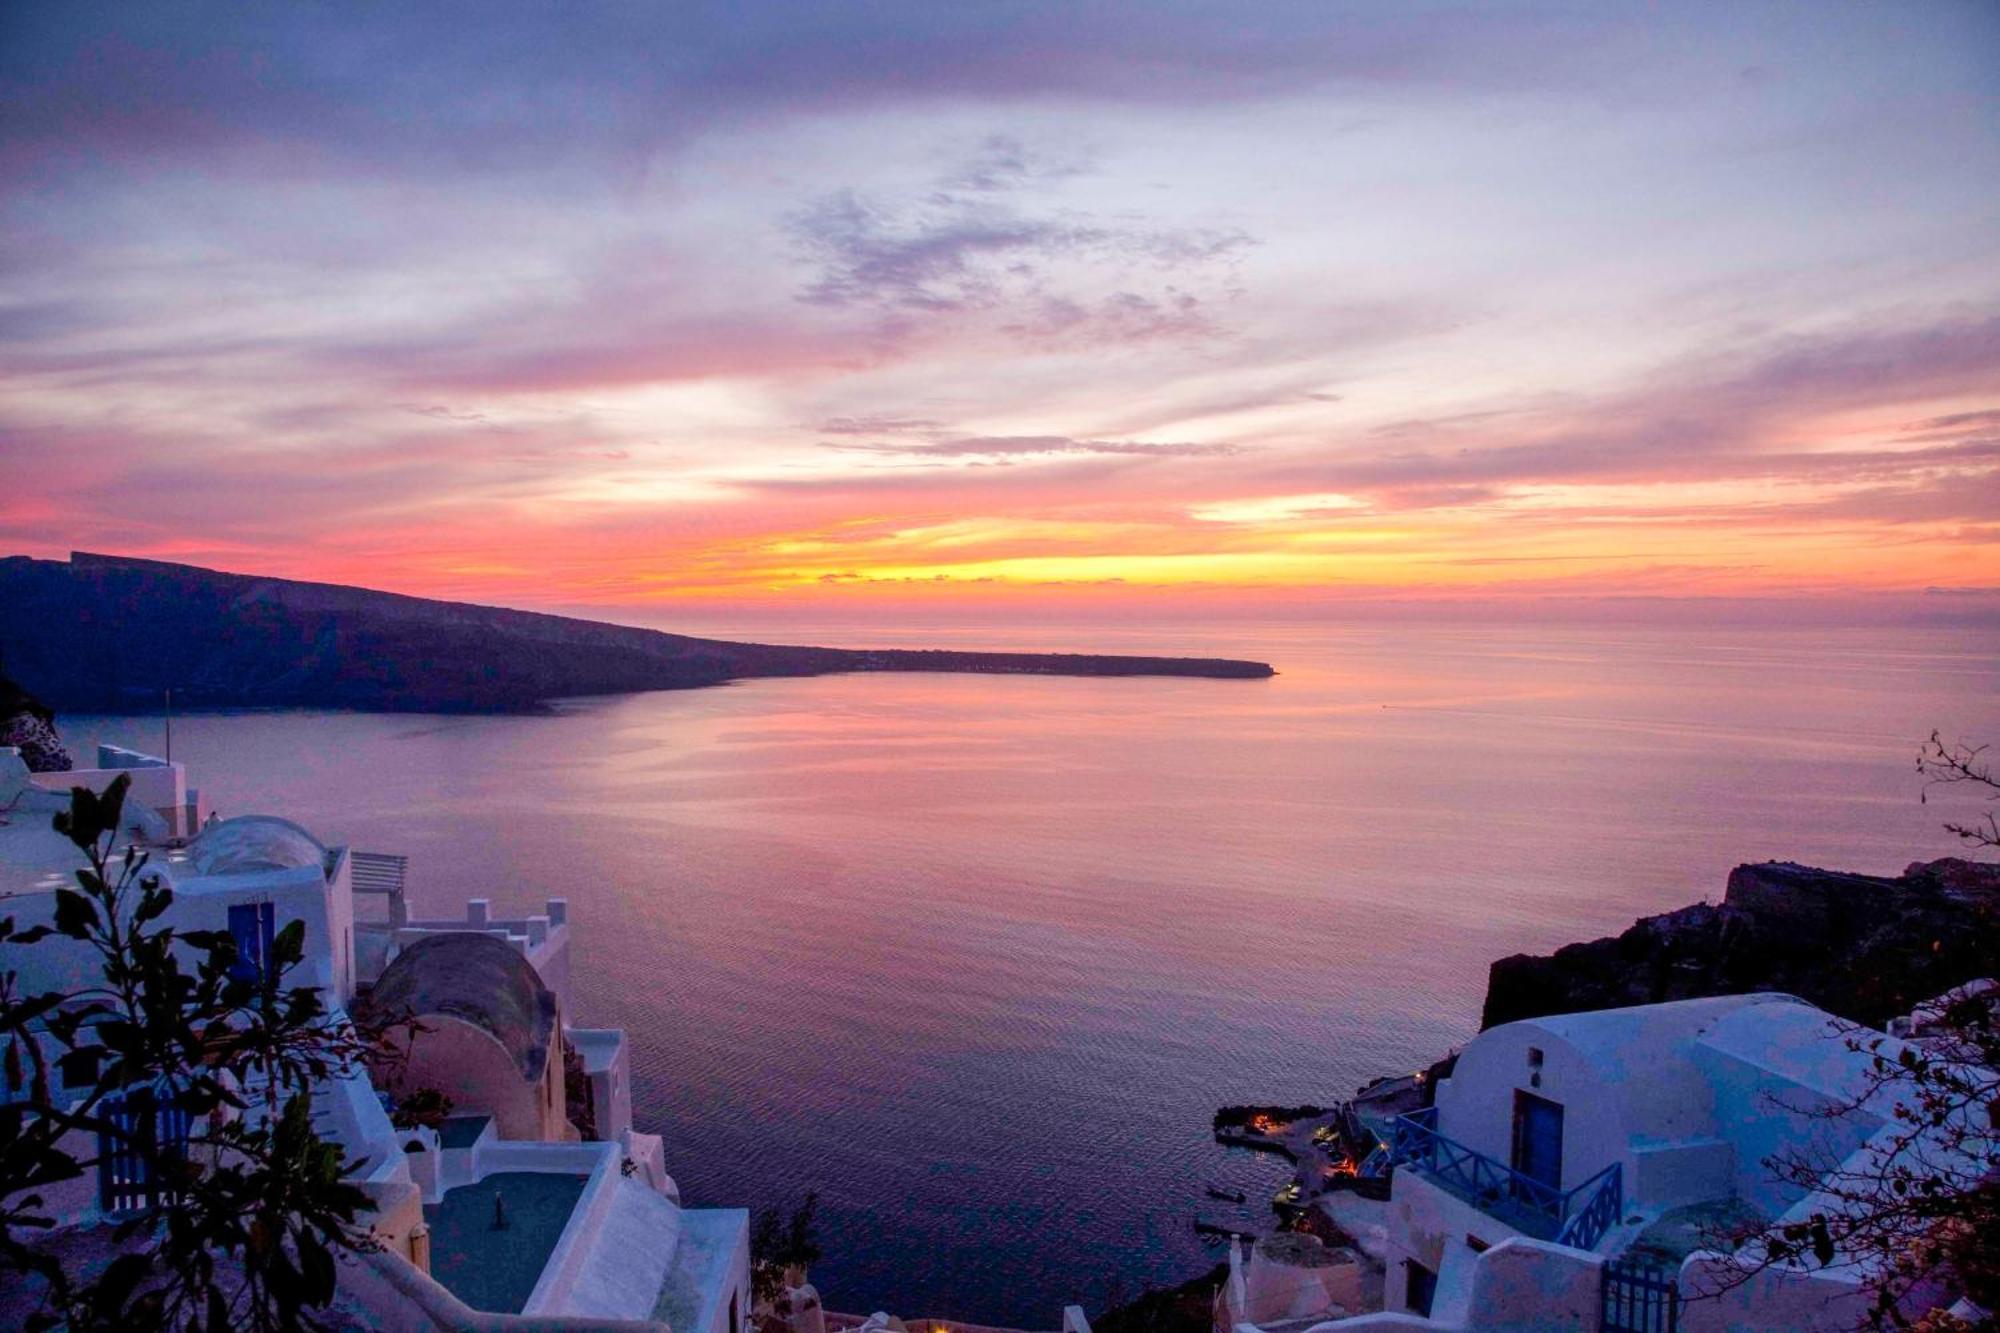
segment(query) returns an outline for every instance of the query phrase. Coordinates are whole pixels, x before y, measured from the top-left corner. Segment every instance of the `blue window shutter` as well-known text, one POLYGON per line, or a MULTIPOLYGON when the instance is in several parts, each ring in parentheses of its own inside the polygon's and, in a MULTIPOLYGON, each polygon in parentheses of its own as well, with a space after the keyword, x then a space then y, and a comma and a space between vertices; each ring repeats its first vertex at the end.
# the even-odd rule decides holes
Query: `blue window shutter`
POLYGON ((232 979, 256 983, 261 981, 270 960, 274 935, 274 904, 267 903, 233 904, 228 909, 228 928, 237 948, 237 959, 229 971, 232 979))

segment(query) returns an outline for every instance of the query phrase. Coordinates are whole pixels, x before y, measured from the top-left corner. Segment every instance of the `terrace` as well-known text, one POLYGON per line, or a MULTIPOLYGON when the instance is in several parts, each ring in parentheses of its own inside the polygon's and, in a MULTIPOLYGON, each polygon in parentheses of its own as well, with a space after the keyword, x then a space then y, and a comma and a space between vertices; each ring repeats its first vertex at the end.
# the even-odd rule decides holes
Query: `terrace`
POLYGON ((474 1310, 499 1313, 522 1313, 573 1215, 589 1177, 583 1174, 531 1171, 503 1171, 445 1192, 440 1203, 425 1205, 423 1211, 431 1233, 431 1276, 474 1310), (504 1215, 505 1226, 496 1226, 496 1213, 504 1215))
POLYGON ((745 1211, 728 1209, 698 1209, 682 1211, 678 1242, 650 1314, 676 1330, 734 1329, 746 1311, 735 1311, 737 1319, 729 1319, 718 1306, 734 1293, 731 1274, 749 1220, 745 1211))
POLYGON ((1580 1249, 1591 1250, 1620 1219, 1623 1203, 1623 1167, 1616 1162, 1566 1193, 1437 1132, 1437 1108, 1433 1106, 1397 1118, 1388 1155, 1394 1167, 1414 1169, 1444 1190, 1527 1236, 1580 1249))
POLYGON ((129 779, 128 808, 144 808, 158 814, 166 823, 169 836, 190 837, 199 830, 204 809, 198 791, 187 786, 184 764, 123 747, 100 743, 95 767, 77 767, 67 770, 33 774, 32 782, 45 790, 65 795, 75 785, 101 792, 121 775, 129 779))
POLYGON ((407 901, 407 857, 387 853, 354 852, 352 885, 355 895, 382 900, 386 919, 370 919, 357 913, 356 925, 357 979, 364 987, 376 981, 399 951, 430 934, 475 933, 500 937, 524 957, 568 1008, 569 995, 569 931, 567 899, 547 899, 543 912, 519 917, 494 916, 489 899, 468 899, 462 917, 420 918, 410 917, 407 901))

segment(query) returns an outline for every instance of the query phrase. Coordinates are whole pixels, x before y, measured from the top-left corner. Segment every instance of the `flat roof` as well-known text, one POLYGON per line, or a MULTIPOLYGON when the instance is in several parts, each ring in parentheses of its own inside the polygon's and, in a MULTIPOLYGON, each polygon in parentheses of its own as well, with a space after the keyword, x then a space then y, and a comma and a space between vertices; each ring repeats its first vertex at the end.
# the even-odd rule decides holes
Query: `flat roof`
POLYGON ((589 1178, 587 1174, 540 1172, 498 1172, 472 1184, 447 1190, 439 1204, 424 1204, 423 1212, 431 1233, 431 1276, 472 1309, 491 1313, 520 1314, 534 1290, 589 1178), (506 1227, 495 1228, 495 1196, 503 1201, 506 1227))
POLYGON ((47 892, 56 887, 74 887, 73 871, 87 864, 74 844, 52 827, 55 814, 69 808, 69 795, 32 787, 22 792, 10 807, 0 811, 0 896, 47 892))
POLYGON ((681 1211, 679 1239, 652 1315, 680 1333, 691 1333, 713 1326, 715 1307, 726 1297, 725 1284, 739 1238, 747 1235, 750 1214, 744 1209, 685 1209, 681 1211))

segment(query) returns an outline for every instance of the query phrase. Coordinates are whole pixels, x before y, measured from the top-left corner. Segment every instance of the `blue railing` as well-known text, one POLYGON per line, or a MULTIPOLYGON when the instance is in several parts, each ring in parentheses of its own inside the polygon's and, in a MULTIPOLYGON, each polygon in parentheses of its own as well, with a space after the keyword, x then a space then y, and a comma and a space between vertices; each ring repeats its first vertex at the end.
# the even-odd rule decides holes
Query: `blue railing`
POLYGON ((1368 1153, 1358 1165, 1356 1174, 1362 1179, 1380 1179, 1388 1176, 1392 1165, 1392 1154, 1389 1146, 1378 1142, 1375 1148, 1368 1153))
POLYGON ((1623 1210, 1622 1187, 1622 1164, 1614 1163, 1564 1196, 1570 1207, 1568 1216, 1556 1237, 1556 1243, 1584 1250, 1593 1250, 1608 1230, 1619 1222, 1623 1210), (1584 1200, 1580 1207, 1573 1206, 1579 1198, 1584 1200))
POLYGON ((1615 1163, 1567 1193, 1523 1174, 1438 1132, 1435 1106, 1399 1117, 1394 1125, 1389 1152, 1391 1163, 1420 1170, 1448 1191, 1528 1235, 1583 1249, 1592 1249, 1622 1214, 1622 1166, 1615 1163))

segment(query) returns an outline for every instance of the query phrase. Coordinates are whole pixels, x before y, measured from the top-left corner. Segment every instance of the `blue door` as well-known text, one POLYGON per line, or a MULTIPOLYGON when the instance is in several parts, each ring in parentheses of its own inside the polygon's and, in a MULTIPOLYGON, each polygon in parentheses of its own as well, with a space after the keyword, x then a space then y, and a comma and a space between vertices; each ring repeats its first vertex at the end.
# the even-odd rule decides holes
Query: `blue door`
POLYGON ((1517 1090, 1515 1096, 1512 1166, 1517 1173, 1554 1190, 1561 1188, 1564 1107, 1528 1092, 1517 1090))
POLYGON ((273 903, 232 904, 228 909, 228 929, 236 945, 237 957, 230 970, 231 979, 260 984, 271 957, 274 934, 274 912, 273 903))

